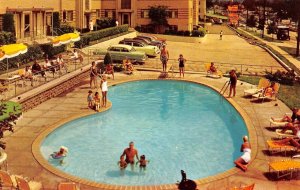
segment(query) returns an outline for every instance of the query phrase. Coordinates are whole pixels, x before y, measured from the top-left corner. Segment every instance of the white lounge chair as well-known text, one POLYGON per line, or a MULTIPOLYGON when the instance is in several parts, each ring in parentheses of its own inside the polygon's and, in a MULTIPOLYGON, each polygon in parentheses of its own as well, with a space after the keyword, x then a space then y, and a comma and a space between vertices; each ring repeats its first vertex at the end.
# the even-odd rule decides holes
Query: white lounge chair
POLYGON ((263 92, 263 89, 268 88, 266 87, 270 86, 270 82, 269 80, 265 78, 261 78, 259 81, 259 82, 256 88, 252 88, 250 89, 244 90, 244 96, 248 96, 252 95, 251 96, 258 93, 263 92))
POLYGON ((277 99, 277 95, 279 91, 280 87, 280 84, 279 83, 275 83, 273 87, 273 91, 271 95, 269 95, 265 94, 265 91, 252 95, 254 97, 259 99, 263 99, 262 100, 263 103, 264 99, 270 99, 274 98, 275 100, 277 99))
POLYGON ((282 133, 282 129, 276 129, 276 131, 275 131, 279 138, 280 136, 281 138, 288 137, 292 137, 292 138, 297 136, 295 135, 294 135, 292 130, 288 130, 284 133, 282 133))

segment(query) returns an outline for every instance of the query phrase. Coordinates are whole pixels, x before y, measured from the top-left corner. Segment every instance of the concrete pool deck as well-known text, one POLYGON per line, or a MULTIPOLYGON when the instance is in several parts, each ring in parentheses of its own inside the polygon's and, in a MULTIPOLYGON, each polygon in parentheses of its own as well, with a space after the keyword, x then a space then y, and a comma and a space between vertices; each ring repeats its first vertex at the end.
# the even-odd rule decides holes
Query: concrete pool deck
MULTIPOLYGON (((86 95, 89 89, 88 78, 79 86, 74 88, 70 91, 49 100, 29 111, 24 113, 24 117, 20 121, 15 128, 15 132, 7 135, 4 139, 7 143, 8 165, 8 169, 9 173, 24 176, 42 182, 44 189, 56 189, 59 182, 68 180, 66 178, 60 177, 50 172, 40 165, 35 159, 32 153, 32 144, 39 134, 53 126, 68 120, 80 115, 87 115, 95 113, 94 111, 87 109, 86 95)), ((255 189, 277 189, 300 189, 300 185, 299 176, 288 181, 281 180, 279 181, 271 181, 271 179, 267 174, 269 161, 286 159, 289 157, 283 157, 279 154, 275 154, 270 157, 266 152, 266 140, 276 137, 275 132, 266 129, 269 125, 269 117, 279 117, 290 111, 280 100, 268 102, 260 103, 251 102, 250 99, 243 97, 243 90, 252 86, 243 82, 239 82, 237 88, 237 97, 229 99, 235 104, 242 108, 251 120, 253 129, 257 139, 257 155, 249 167, 247 172, 243 172, 235 169, 237 171, 213 181, 207 180, 207 182, 203 181, 198 187, 199 190, 206 189, 228 189, 231 187, 256 183, 255 189), (279 106, 274 106, 276 102, 279 106)), ((109 79, 109 84, 111 85, 123 82, 140 79, 157 79, 161 73, 155 72, 143 72, 139 71, 134 74, 129 76, 122 73, 116 73, 115 80, 109 79)), ((228 78, 216 79, 208 78, 204 75, 186 74, 185 79, 189 81, 199 82, 214 87, 212 88, 220 89, 228 78)), ((103 185, 101 188, 96 188, 91 186, 80 184, 81 189, 111 189, 111 187, 103 185)), ((172 188, 176 189, 175 185, 170 186, 163 185, 154 187, 147 187, 144 189, 168 189, 172 188)), ((119 189, 143 189, 139 187, 131 188, 133 187, 124 186, 119 189)), ((176 80, 181 79, 176 76, 176 80)))

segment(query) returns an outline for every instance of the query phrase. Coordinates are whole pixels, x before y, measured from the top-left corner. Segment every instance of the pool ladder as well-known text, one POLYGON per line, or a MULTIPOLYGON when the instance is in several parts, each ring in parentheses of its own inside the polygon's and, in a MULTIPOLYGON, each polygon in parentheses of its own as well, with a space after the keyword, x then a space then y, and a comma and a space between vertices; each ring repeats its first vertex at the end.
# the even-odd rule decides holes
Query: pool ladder
POLYGON ((220 94, 223 95, 224 95, 224 94, 228 88, 230 84, 230 81, 226 81, 222 88, 221 87, 220 94))

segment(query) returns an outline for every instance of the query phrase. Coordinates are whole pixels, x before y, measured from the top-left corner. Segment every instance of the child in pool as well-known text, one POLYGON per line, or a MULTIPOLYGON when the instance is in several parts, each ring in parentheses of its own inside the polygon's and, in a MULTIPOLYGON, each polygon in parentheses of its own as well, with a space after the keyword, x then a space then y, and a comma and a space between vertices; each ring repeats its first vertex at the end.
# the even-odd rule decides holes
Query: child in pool
POLYGON ((121 170, 124 170, 127 166, 127 164, 125 160, 124 161, 124 156, 121 156, 120 159, 120 161, 118 161, 118 164, 121 170))
POLYGON ((151 161, 147 160, 146 159, 145 155, 141 155, 140 158, 140 160, 135 163, 138 164, 139 162, 140 166, 139 164, 140 168, 141 169, 146 170, 146 168, 147 164, 151 161))
POLYGON ((93 100, 94 98, 92 94, 93 92, 90 90, 89 90, 87 98, 88 106, 89 108, 93 108, 93 100))

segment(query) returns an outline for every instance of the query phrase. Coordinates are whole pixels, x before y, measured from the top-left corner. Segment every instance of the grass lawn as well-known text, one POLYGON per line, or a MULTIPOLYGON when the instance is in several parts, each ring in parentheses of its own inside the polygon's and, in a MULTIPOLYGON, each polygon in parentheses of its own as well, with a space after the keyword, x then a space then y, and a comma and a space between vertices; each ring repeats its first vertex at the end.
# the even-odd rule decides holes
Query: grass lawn
MULTIPOLYGON (((278 96, 278 100, 279 99, 285 103, 288 107, 292 109, 292 108, 296 107, 300 108, 300 84, 298 83, 293 86, 285 85, 281 85, 280 88, 278 96)), ((253 76, 241 76, 240 75, 239 80, 244 81, 251 84, 257 85, 260 78, 261 77, 253 76)))

